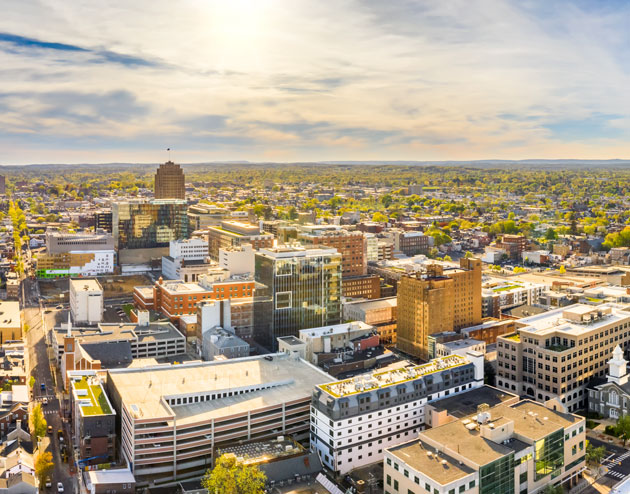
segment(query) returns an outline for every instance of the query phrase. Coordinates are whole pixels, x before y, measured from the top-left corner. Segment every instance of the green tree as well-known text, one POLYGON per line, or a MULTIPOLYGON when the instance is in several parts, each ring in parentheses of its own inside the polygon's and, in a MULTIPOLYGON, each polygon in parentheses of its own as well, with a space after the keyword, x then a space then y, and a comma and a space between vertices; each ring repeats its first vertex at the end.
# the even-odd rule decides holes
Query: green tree
POLYGON ((560 274, 564 274, 566 273, 566 269, 564 265, 561 265, 558 271, 559 271, 560 274))
POLYGON ((211 494, 263 494, 266 479, 265 474, 259 470, 257 466, 253 465, 247 465, 237 461, 235 455, 223 455, 216 460, 214 469, 208 470, 202 480, 202 486, 211 494))
POLYGON ((34 464, 35 474, 39 481, 39 485, 43 487, 46 476, 52 471, 54 466, 52 454, 50 451, 41 451, 35 458, 34 464))
POLYGON ((40 438, 45 436, 47 428, 47 423, 44 417, 42 409, 41 403, 34 406, 29 416, 29 422, 31 434, 36 438, 40 438))
POLYGON ((591 443, 587 441, 586 456, 585 454, 587 464, 594 466, 599 466, 606 453, 606 450, 604 446, 599 447, 595 448, 591 443))
POLYGON ((624 447, 628 439, 630 439, 630 415, 623 415, 618 418, 616 426, 616 430, 618 437, 622 439, 624 447))
POLYGON ((452 261, 452 260, 451 256, 447 255, 445 255, 443 259, 445 261, 450 261, 448 262, 452 261))
POLYGON ((35 383, 35 377, 33 376, 31 376, 29 380, 29 387, 32 388, 34 387, 35 383))
POLYGON ((464 257, 467 259, 474 257, 473 256, 472 252, 468 251, 466 251, 464 257))
POLYGON ((298 216, 298 214, 296 209, 294 206, 290 206, 287 211, 287 216, 289 220, 296 220, 298 216))
POLYGON ((555 485, 549 484, 542 490, 543 494, 564 494, 564 490, 562 486, 560 485, 555 485))
POLYGON ((545 234, 545 239, 548 240, 555 240, 558 238, 558 234, 556 232, 553 228, 548 228, 545 234))

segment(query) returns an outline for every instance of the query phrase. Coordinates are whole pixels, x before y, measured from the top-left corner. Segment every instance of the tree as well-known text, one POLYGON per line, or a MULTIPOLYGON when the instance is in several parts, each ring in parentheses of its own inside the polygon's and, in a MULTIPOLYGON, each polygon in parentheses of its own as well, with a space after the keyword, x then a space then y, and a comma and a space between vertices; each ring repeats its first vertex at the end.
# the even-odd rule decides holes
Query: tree
POLYGON ((624 448, 628 439, 630 439, 630 415, 623 415, 618 418, 616 426, 616 431, 618 435, 623 441, 624 448))
POLYGON ((564 494, 564 490, 562 486, 560 485, 556 485, 548 484, 543 490, 543 494, 564 494))
POLYGON ((42 409, 41 403, 34 406, 29 416, 29 422, 31 434, 36 438, 44 437, 46 433, 47 427, 47 423, 44 417, 42 409))
POLYGON ((606 450, 604 446, 599 447, 595 448, 591 443, 587 441, 586 454, 585 456, 587 464, 594 466, 599 466, 603 458, 606 453, 606 450))
POLYGON ((452 261, 452 260, 451 256, 447 255, 445 255, 443 259, 445 261, 450 261, 448 262, 452 261))
POLYGON ((382 213, 380 212, 375 212, 372 217, 372 221, 374 222, 385 223, 388 221, 388 217, 382 213))
POLYGON ((31 376, 29 380, 29 387, 32 388, 34 387, 35 383, 35 377, 33 376, 31 376))
POLYGON ((215 466, 212 470, 208 470, 202 480, 202 486, 212 494, 263 494, 267 476, 254 465, 247 465, 238 461, 234 455, 223 455, 216 460, 215 466))
POLYGON ((48 451, 41 451, 36 457, 34 463, 35 474, 39 481, 40 486, 43 486, 46 476, 50 473, 54 466, 52 455, 52 453, 48 451))
POLYGON ((558 271, 559 271, 560 274, 564 274, 566 273, 566 269, 564 265, 561 265, 558 271))
POLYGON ((467 259, 474 257, 473 256, 472 252, 468 251, 466 251, 464 257, 467 259))
POLYGON ((548 228, 545 234, 545 239, 548 240, 555 240, 558 238, 558 234, 556 232, 553 228, 548 228))

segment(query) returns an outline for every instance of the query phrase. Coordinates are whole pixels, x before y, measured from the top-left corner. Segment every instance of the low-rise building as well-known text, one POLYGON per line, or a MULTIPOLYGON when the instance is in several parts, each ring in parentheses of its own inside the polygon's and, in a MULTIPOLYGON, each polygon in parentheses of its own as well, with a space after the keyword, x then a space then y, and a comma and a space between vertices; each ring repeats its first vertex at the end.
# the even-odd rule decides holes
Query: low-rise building
POLYGON ((342 474, 359 467, 382 461, 385 449, 415 438, 425 425, 424 409, 426 404, 443 397, 460 393, 483 385, 484 366, 482 354, 474 352, 463 357, 456 355, 433 360, 428 364, 367 374, 353 378, 316 386, 313 393, 311 421, 311 446, 317 450, 323 464, 335 473, 342 474))
POLYGON ((254 249, 269 248, 273 247, 274 236, 268 233, 262 232, 259 225, 255 225, 232 220, 228 221, 221 221, 220 226, 212 226, 208 228, 209 257, 214 261, 219 261, 219 250, 235 247, 246 244, 251 244, 254 249))
POLYGON ((484 281, 482 285, 482 317, 489 317, 500 318, 502 311, 524 304, 532 305, 538 303, 540 297, 547 288, 545 284, 508 280, 497 278, 491 278, 484 281))
POLYGON ((443 357, 456 354, 457 355, 464 355, 471 351, 478 352, 485 355, 486 351, 486 343, 483 341, 470 338, 465 338, 436 344, 436 357, 443 357))
POLYGON ((483 403, 474 415, 423 431, 418 438, 388 449, 385 454, 384 469, 384 489, 386 493, 421 492, 427 491, 434 494, 472 494, 541 492, 547 485, 562 485, 569 488, 577 484, 585 467, 586 438, 584 417, 552 410, 540 404, 526 400, 515 403, 504 403, 491 407, 483 403))
POLYGON ((330 376, 310 364, 285 354, 260 356, 209 362, 200 362, 108 371, 108 393, 117 412, 121 418, 121 454, 131 467, 139 486, 167 486, 181 480, 201 477, 213 464, 215 450, 242 443, 275 438, 280 435, 291 436, 298 441, 308 438, 311 396, 314 386, 331 381, 330 376))
POLYGON ((10 341, 21 340, 22 338, 22 312, 18 301, 0 301, 0 345, 10 341))
POLYGON ((248 357, 250 353, 250 345, 232 332, 220 327, 216 327, 203 333, 202 342, 202 355, 204 359, 209 361, 221 358, 235 358, 248 357))
POLYGON ((629 377, 627 367, 628 361, 625 360, 623 351, 618 344, 614 350, 611 360, 608 361, 608 374, 604 377, 599 377, 594 379, 588 383, 588 411, 610 419, 617 420, 619 417, 630 414, 630 388, 629 377))
POLYGON ((73 441, 79 452, 80 459, 84 465, 107 463, 116 460, 116 414, 111 404, 95 371, 69 371, 71 404, 73 415, 73 441))
POLYGON ((377 329, 382 344, 390 345, 396 343, 397 307, 397 297, 388 297, 374 300, 344 301, 342 307, 344 320, 356 321, 360 321, 373 326, 377 329))
POLYGON ((337 358, 340 354, 351 353, 375 347, 379 345, 379 339, 374 327, 364 323, 354 322, 316 328, 312 328, 299 331, 298 338, 306 343, 306 348, 305 359, 315 365, 319 365, 325 361, 337 358))
POLYGON ((113 468, 115 469, 94 470, 90 470, 83 472, 83 484, 86 490, 80 494, 133 494, 136 492, 135 485, 135 479, 132 472, 127 468, 113 468))

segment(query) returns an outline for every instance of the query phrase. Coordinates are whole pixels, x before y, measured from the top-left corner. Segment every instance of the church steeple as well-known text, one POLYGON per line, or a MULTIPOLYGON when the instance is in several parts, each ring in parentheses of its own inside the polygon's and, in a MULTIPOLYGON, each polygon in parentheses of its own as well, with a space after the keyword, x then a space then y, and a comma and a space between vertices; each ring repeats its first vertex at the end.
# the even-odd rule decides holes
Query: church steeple
POLYGON ((627 367, 628 361, 624 359, 621 347, 617 345, 614 350, 612 359, 608 361, 609 370, 607 378, 609 382, 613 382, 620 385, 626 384, 628 381, 627 367))

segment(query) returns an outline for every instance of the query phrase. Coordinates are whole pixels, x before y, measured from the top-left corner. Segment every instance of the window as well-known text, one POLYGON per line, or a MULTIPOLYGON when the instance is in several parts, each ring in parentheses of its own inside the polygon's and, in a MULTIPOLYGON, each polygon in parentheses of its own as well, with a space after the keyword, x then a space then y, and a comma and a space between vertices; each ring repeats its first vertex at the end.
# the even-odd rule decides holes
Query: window
POLYGON ((276 293, 276 309, 286 309, 291 308, 292 302, 292 292, 289 291, 285 292, 280 292, 276 293))

